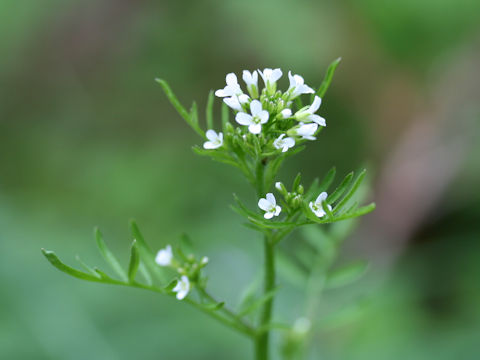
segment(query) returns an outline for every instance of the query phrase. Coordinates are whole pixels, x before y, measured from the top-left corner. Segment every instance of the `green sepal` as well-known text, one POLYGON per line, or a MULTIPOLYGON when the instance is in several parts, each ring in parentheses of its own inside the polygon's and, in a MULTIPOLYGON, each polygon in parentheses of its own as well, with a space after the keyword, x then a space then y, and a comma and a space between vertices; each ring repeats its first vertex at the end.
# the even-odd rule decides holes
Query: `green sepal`
POLYGON ((99 229, 96 227, 94 230, 96 241, 101 254, 105 260, 112 268, 118 275, 123 281, 127 281, 128 279, 127 275, 118 261, 111 251, 108 248, 99 229))
POLYGON ((128 275, 129 282, 133 282, 135 279, 136 274, 140 264, 140 257, 137 246, 137 241, 133 240, 131 247, 130 260, 129 262, 128 275))

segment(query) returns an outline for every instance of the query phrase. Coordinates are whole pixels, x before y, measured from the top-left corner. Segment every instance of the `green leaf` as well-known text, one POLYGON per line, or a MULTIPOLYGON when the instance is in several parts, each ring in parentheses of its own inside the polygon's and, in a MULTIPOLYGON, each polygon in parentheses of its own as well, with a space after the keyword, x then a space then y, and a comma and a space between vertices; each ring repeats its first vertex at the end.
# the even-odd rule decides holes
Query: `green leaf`
POLYGON ((213 129, 214 125, 213 124, 213 111, 214 97, 214 93, 212 89, 209 93, 207 101, 206 110, 206 122, 207 130, 209 129, 213 129))
POLYGON ((150 273, 155 275, 162 283, 166 281, 165 277, 160 267, 156 264, 154 259, 156 257, 146 242, 135 221, 131 219, 130 225, 133 238, 137 241, 138 249, 141 258, 146 267, 150 273))
POLYGON ((174 279, 168 283, 163 289, 164 290, 167 292, 172 292, 173 288, 174 289, 178 282, 178 279, 174 279))
POLYGON ((351 172, 344 178, 342 182, 330 196, 328 196, 327 201, 328 204, 331 204, 338 200, 344 193, 348 188, 353 178, 353 172, 351 172))
POLYGON ((239 311, 238 316, 242 317, 252 312, 263 305, 263 304, 271 299, 275 294, 278 291, 279 287, 277 287, 269 291, 259 298, 252 302, 245 308, 239 311))
POLYGON ((368 261, 357 261, 347 265, 335 270, 328 274, 326 284, 326 288, 332 289, 348 285, 354 282, 359 279, 364 275, 367 270, 368 266, 368 261))
POLYGON ((151 276, 144 264, 143 262, 140 262, 139 266, 139 270, 148 286, 151 286, 153 283, 151 276))
POLYGON ((91 274, 97 277, 99 277, 99 276, 92 267, 88 266, 85 262, 82 261, 78 255, 76 255, 76 259, 85 270, 91 274))
POLYGON ((215 311, 219 310, 223 308, 225 304, 226 303, 222 301, 222 302, 215 303, 201 304, 201 306, 207 310, 211 311, 215 311))
POLYGON ((320 328, 324 330, 332 330, 339 327, 344 326, 354 321, 361 316, 369 302, 364 299, 363 300, 359 300, 354 303, 334 312, 320 321, 320 328))
POLYGON ((95 232, 95 236, 98 247, 102 255, 105 260, 112 268, 118 275, 123 281, 127 281, 128 278, 120 264, 116 258, 106 245, 104 241, 101 233, 97 227, 94 231, 95 232))
POLYGON ((135 239, 132 243, 131 248, 131 252, 128 271, 128 278, 130 282, 134 282, 136 274, 140 264, 140 256, 137 247, 137 242, 135 239))
POLYGON ((341 201, 337 204, 334 210, 335 214, 336 213, 342 209, 352 197, 356 192, 359 188, 366 174, 366 170, 364 169, 358 176, 349 190, 343 197, 341 201))
MULTIPOLYGON (((195 100, 192 104, 190 111, 190 118, 193 125, 199 129, 199 123, 198 108, 196 103, 195 100)), ((202 132, 203 134, 203 131, 202 132)))
POLYGON ((313 101, 316 94, 318 97, 323 98, 331 83, 336 69, 339 64, 342 58, 338 58, 332 62, 327 69, 326 73, 322 82, 315 94, 314 93, 311 97, 311 101, 313 101))
POLYGON ((163 90, 170 102, 174 107, 180 115, 200 136, 205 137, 204 132, 200 129, 198 125, 198 120, 196 124, 194 120, 192 120, 191 115, 181 104, 171 89, 168 83, 162 79, 158 78, 154 80, 161 85, 163 90))
POLYGON ((67 265, 61 262, 60 260, 53 251, 49 251, 41 248, 42 253, 51 264, 58 269, 63 272, 74 277, 84 280, 95 282, 102 282, 102 280, 97 276, 92 275, 82 272, 67 265))

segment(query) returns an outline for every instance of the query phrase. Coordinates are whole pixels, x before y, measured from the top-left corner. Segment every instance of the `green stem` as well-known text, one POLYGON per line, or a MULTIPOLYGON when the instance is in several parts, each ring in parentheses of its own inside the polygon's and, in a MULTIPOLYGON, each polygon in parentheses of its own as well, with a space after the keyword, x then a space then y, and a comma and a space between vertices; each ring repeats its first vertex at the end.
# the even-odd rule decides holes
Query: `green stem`
MULTIPOLYGON (((269 236, 265 236, 264 241, 264 256, 265 260, 264 265, 264 294, 270 292, 275 287, 275 272, 274 245, 269 236)), ((257 335, 255 342, 255 360, 268 360, 269 356, 269 331, 267 330, 257 335)), ((263 304, 259 326, 259 328, 267 328, 267 326, 271 321, 273 302, 273 297, 263 304)))

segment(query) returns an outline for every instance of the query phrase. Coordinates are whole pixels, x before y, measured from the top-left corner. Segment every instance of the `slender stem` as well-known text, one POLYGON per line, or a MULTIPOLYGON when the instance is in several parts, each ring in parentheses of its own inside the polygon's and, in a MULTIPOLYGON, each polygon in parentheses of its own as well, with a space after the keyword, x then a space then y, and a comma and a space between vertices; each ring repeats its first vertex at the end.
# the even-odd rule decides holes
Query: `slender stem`
MULTIPOLYGON (((275 272, 274 245, 271 240, 271 237, 265 235, 264 242, 264 294, 269 292, 275 287, 275 272)), ((255 340, 255 360, 268 360, 269 356, 269 331, 267 330, 258 334, 255 340)), ((260 321, 259 328, 267 328, 267 326, 271 320, 273 304, 273 296, 263 305, 260 321)))

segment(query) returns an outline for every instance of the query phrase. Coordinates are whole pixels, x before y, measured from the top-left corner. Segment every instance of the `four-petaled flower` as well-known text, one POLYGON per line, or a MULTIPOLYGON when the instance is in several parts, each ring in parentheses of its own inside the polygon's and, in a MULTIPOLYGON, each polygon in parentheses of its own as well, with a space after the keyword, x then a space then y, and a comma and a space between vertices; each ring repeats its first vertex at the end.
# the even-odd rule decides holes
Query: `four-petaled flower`
POLYGON ((291 148, 295 145, 295 141, 292 137, 288 137, 284 138, 286 134, 281 134, 278 138, 274 140, 273 145, 276 149, 282 149, 282 152, 286 152, 289 148, 291 148))
MULTIPOLYGON (((326 215, 326 213, 323 207, 323 202, 327 199, 328 195, 326 192, 322 192, 317 198, 314 202, 310 202, 309 205, 310 209, 314 212, 316 216, 320 218, 326 215)), ((331 205, 327 204, 327 208, 331 211, 332 209, 331 205)))
POLYGON ((274 94, 276 90, 276 82, 280 79, 282 75, 282 71, 279 68, 275 69, 267 68, 262 71, 258 70, 258 72, 261 76, 263 80, 266 87, 267 91, 270 95, 274 94))
POLYGON ((276 200, 273 194, 271 193, 267 193, 265 198, 261 198, 258 202, 258 204, 259 208, 265 211, 264 218, 266 219, 270 219, 275 216, 279 215, 281 211, 281 207, 276 204, 276 200))
POLYGON ((163 266, 170 266, 172 263, 173 256, 172 249, 170 245, 167 245, 166 248, 159 250, 155 258, 155 261, 158 265, 163 266))
POLYGON ((188 294, 190 290, 190 282, 188 277, 184 275, 177 281, 177 282, 176 286, 171 290, 176 293, 176 297, 179 301, 180 300, 184 299, 188 294))
POLYGON ((234 73, 230 73, 226 75, 226 86, 222 89, 217 90, 214 94, 218 97, 230 97, 235 95, 239 95, 243 93, 238 83, 236 75, 234 73))
POLYGON ((304 139, 311 140, 315 140, 316 138, 312 135, 314 135, 318 128, 318 124, 314 123, 305 124, 301 121, 298 126, 291 129, 287 132, 287 134, 292 135, 299 136, 303 138, 304 139))
POLYGON ((317 96, 315 96, 314 102, 307 108, 302 109, 298 111, 295 115, 295 117, 298 121, 307 122, 314 122, 319 125, 322 126, 326 126, 326 122, 324 118, 320 116, 315 114, 315 113, 319 108, 321 104, 321 98, 317 96))
POLYGON ((209 141, 206 141, 202 146, 206 149, 216 149, 222 146, 223 144, 223 134, 224 133, 220 132, 218 134, 213 130, 211 129, 206 131, 206 136, 209 141))
POLYGON ((243 73, 242 77, 247 86, 247 89, 251 96, 254 99, 258 97, 258 75, 257 71, 253 71, 251 74, 249 70, 244 70, 243 73))
POLYGON ((250 104, 250 108, 252 115, 242 112, 237 113, 236 118, 235 118, 238 123, 242 125, 249 125, 248 130, 253 134, 259 134, 261 131, 261 126, 268 121, 269 117, 269 111, 263 110, 261 102, 257 100, 253 100, 250 104))
POLYGON ((298 75, 292 75, 290 70, 288 74, 290 85, 288 90, 290 93, 290 99, 294 99, 299 96, 303 94, 310 94, 314 93, 314 90, 305 84, 304 85, 304 80, 302 76, 298 75))

